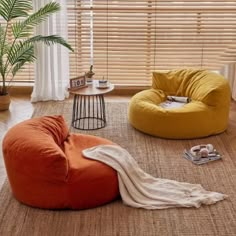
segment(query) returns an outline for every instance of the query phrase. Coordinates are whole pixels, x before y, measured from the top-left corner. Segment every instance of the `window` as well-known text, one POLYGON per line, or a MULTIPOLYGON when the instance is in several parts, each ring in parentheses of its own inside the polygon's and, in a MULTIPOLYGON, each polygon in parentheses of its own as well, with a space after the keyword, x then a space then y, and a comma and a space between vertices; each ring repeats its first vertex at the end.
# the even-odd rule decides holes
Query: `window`
POLYGON ((158 0, 107 0, 69 0, 68 3, 70 42, 76 50, 76 53, 71 54, 71 77, 88 71, 90 64, 94 64, 95 77, 99 79, 108 74, 108 79, 116 84, 123 85, 149 85, 151 82, 151 74, 153 70, 166 70, 184 67, 191 67, 204 68, 212 70, 219 70, 223 63, 222 56, 227 48, 236 41, 236 1, 210 1, 178 0, 174 1, 158 0))
MULTIPOLYGON (((224 57, 235 42, 236 38, 236 1, 228 0, 221 1, 217 0, 212 1, 198 0, 176 0, 174 1, 164 0, 67 0, 68 14, 68 24, 69 42, 76 51, 70 54, 70 74, 71 78, 82 74, 88 71, 91 64, 94 64, 95 78, 99 79, 108 77, 109 80, 118 85, 150 85, 151 81, 151 73, 155 70, 166 70, 184 67, 191 67, 204 68, 212 70, 219 70, 224 63, 224 57)), ((33 81, 34 77, 33 64, 25 66, 25 69, 16 75, 16 81, 33 81)))

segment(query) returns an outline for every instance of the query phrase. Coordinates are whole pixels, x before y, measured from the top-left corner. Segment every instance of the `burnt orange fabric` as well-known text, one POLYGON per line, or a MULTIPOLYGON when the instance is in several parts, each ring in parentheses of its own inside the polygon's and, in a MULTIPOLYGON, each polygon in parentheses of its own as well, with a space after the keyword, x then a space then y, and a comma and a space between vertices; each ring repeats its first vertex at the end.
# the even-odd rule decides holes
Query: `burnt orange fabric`
POLYGON ((100 162, 96 161, 90 160, 82 156, 82 150, 96 145, 103 144, 111 144, 112 142, 102 138, 88 135, 76 134, 71 134, 65 143, 65 153, 68 158, 68 163, 70 171, 68 177, 69 189, 70 200, 73 207, 78 208, 83 208, 94 207, 103 204, 112 200, 117 197, 119 193, 118 184, 117 172, 110 167, 100 162))
POLYGON ((116 171, 102 163, 84 158, 81 153, 83 149, 102 144, 112 143, 105 139, 93 136, 78 134, 69 134, 67 126, 62 116, 44 116, 46 117, 35 118, 19 123, 8 131, 3 140, 3 152, 5 164, 12 191, 14 195, 19 201, 32 206, 51 209, 69 208, 74 209, 81 209, 99 206, 108 202, 114 199, 119 195, 117 175, 116 171))

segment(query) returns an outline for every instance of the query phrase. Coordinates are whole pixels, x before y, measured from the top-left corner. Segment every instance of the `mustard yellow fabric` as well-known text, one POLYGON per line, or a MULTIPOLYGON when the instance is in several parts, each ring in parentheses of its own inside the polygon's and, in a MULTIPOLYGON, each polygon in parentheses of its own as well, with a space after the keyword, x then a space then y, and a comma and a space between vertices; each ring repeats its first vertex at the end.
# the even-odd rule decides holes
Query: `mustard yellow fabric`
POLYGON ((229 110, 231 93, 228 81, 223 76, 206 70, 186 69, 182 69, 180 70, 173 70, 165 73, 161 72, 153 72, 152 88, 138 93, 132 97, 129 106, 129 120, 132 126, 141 131, 148 134, 164 138, 181 139, 197 138, 217 134, 226 130, 228 122, 229 110), (190 97, 192 101, 189 103, 179 108, 172 108, 170 109, 162 108, 159 104, 164 101, 168 95, 181 96, 190 97))

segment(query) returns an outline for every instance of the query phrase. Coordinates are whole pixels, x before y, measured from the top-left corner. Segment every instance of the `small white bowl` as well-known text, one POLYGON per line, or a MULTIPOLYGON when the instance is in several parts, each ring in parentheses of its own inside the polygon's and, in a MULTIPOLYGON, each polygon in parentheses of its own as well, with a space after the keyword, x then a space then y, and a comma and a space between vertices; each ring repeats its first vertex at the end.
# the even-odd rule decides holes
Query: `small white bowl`
POLYGON ((108 87, 108 81, 104 80, 99 80, 98 86, 101 88, 106 87, 104 88, 108 87))

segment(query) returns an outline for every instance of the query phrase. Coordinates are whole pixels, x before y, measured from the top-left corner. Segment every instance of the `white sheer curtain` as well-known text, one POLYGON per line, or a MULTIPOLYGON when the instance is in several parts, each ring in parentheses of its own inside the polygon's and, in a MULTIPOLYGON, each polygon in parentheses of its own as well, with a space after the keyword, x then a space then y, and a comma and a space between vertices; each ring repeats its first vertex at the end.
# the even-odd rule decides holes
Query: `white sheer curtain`
MULTIPOLYGON (((35 65, 35 83, 31 99, 32 102, 52 100, 64 100, 68 96, 67 87, 69 83, 69 54, 68 49, 60 45, 54 45, 48 46, 41 44, 39 44, 35 47, 37 59, 35 65)), ((58 13, 54 14, 46 21, 40 24, 40 25, 36 30, 36 35, 50 35, 55 34, 67 39, 67 21, 66 4, 66 0, 55 0, 61 5, 61 9, 58 13)), ((34 10, 37 10, 52 0, 33 0, 34 10)))
POLYGON ((236 61, 235 63, 231 63, 224 65, 224 66, 221 71, 221 74, 224 75, 225 78, 228 79, 231 89, 232 94, 232 98, 236 101, 236 61))

